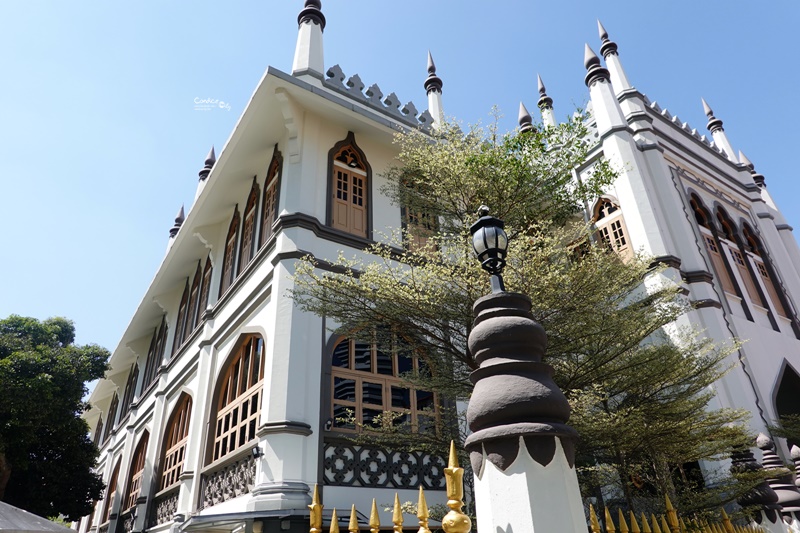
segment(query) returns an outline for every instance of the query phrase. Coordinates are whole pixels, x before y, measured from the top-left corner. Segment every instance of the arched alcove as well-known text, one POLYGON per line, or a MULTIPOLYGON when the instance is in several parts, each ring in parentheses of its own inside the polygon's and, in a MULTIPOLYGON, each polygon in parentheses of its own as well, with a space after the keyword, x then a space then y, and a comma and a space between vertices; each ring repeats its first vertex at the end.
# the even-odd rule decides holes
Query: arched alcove
MULTIPOLYGON (((779 417, 783 417, 787 415, 796 415, 800 416, 800 376, 789 364, 785 364, 782 374, 775 393, 775 405, 776 411, 779 417)), ((795 444, 800 445, 795 439, 789 438, 787 440, 790 447, 795 444)))

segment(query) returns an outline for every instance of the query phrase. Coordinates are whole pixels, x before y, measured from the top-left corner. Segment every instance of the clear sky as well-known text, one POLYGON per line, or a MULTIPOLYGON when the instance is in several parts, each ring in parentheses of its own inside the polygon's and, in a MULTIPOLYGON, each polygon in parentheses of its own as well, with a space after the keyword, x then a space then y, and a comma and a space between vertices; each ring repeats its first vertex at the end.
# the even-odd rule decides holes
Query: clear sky
MULTIPOLYGON (((0 318, 13 313, 43 318, 60 314, 76 321, 79 343, 96 342, 113 350, 165 254, 169 229, 181 204, 191 205, 204 157, 212 144, 221 149, 268 64, 290 72, 302 0, 83 2, 5 2, 0 23, 3 74, 0 89, 0 318), (195 98, 224 101, 225 106, 207 110, 195 110, 195 98)), ((326 67, 339 63, 346 75, 358 73, 367 85, 377 82, 385 94, 395 91, 404 102, 412 99, 420 110, 427 108, 424 87, 426 52, 431 49, 442 81, 445 112, 468 123, 487 120, 492 104, 504 111, 503 129, 515 128, 519 100, 536 109, 536 72, 541 73, 560 118, 587 102, 582 61, 584 41, 599 50, 595 18, 600 18, 619 48, 620 57, 633 85, 700 131, 707 134, 699 97, 704 96, 723 123, 735 150, 741 149, 754 162, 790 223, 800 233, 799 181, 794 161, 800 142, 796 105, 800 80, 796 43, 800 4, 797 0, 751 1, 674 0, 669 2, 591 1, 439 1, 323 0, 328 23, 324 35, 326 67)))

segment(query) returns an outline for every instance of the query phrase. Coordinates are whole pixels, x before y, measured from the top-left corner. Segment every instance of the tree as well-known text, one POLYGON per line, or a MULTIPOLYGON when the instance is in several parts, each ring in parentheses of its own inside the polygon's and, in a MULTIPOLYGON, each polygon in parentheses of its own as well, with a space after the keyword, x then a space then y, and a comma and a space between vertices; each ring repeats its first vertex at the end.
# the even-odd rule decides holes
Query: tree
MULTIPOLYGON (((677 286, 643 255, 626 261, 613 254, 580 215, 615 178, 613 170, 601 159, 578 179, 574 169, 585 164, 590 148, 583 115, 568 122, 523 133, 499 135, 495 129, 470 128, 466 133, 448 123, 432 136, 416 132, 397 135, 399 165, 388 172, 385 193, 404 210, 407 227, 368 249, 371 259, 339 257, 323 270, 314 257, 298 262, 293 296, 300 307, 338 322, 340 332, 388 347, 397 333, 426 359, 430 372, 405 377, 413 386, 435 390, 449 400, 467 400, 472 388, 467 375, 478 366, 467 349, 474 300, 489 292, 488 279, 474 258, 467 230, 480 204, 490 205, 493 215, 504 220, 509 237, 509 258, 504 275, 507 288, 531 296, 534 316, 548 334, 547 361, 556 368, 556 380, 573 405, 572 423, 584 434, 577 451, 588 465, 605 464, 629 507, 636 506, 635 486, 643 475, 660 492, 675 496, 693 489, 690 483, 675 483, 675 475, 687 462, 722 457, 751 441, 742 424, 744 412, 709 409, 708 386, 726 371, 723 361, 731 347, 714 347, 692 332, 668 335, 664 328, 690 309, 677 286), (424 244, 407 245, 416 232, 427 237, 424 244), (418 220, 437 221, 420 227, 418 220)), ((404 448, 444 450, 454 428, 443 427, 437 435, 414 435, 393 423, 391 412, 356 439, 404 448)))
POLYGON ((88 438, 88 425, 79 415, 89 407, 81 400, 87 391, 85 383, 102 377, 107 367, 108 351, 96 345, 74 345, 75 330, 73 322, 63 318, 51 318, 43 321, 14 315, 0 321, 0 500, 43 516, 65 515, 73 521, 91 512, 93 501, 102 497, 103 482, 93 471, 99 450, 88 438))

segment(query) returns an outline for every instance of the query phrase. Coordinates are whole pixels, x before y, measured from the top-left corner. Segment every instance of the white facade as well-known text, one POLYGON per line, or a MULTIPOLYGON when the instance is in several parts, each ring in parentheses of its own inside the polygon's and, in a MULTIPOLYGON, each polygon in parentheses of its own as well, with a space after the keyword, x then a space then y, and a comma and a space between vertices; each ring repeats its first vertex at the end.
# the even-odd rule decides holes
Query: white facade
MULTIPOLYGON (((310 487, 319 482, 327 511, 336 506, 343 519, 352 503, 365 512, 372 498, 389 503, 397 489, 402 501, 415 500, 418 483, 429 485, 428 503, 442 502, 441 464, 379 450, 373 458, 350 444, 337 449, 331 426, 331 355, 336 341, 324 319, 295 309, 290 295, 295 260, 308 254, 321 258, 359 255, 378 235, 395 233, 402 225, 400 209, 381 194, 382 176, 395 159, 392 135, 403 128, 428 127, 441 118, 441 92, 428 91, 432 114, 380 94, 376 86, 366 90, 356 75, 348 80, 337 66, 321 77, 323 27, 312 15, 301 21, 292 76, 269 67, 217 160, 210 160, 197 195, 111 359, 111 369, 93 392, 87 419, 101 447, 99 469, 107 483, 118 488, 97 504, 93 516, 82 521, 80 532, 195 530, 305 530, 310 487), (237 440, 236 450, 214 460, 217 417, 227 408, 220 401, 227 371, 252 340, 260 340, 260 367, 247 360, 256 378, 263 372, 263 384, 247 388, 237 401, 254 391, 257 410, 254 431, 237 440), (334 178, 338 169, 363 178, 364 218, 351 220, 355 231, 335 229, 334 178), (181 462, 175 478, 163 488, 168 447, 174 444, 181 462), (361 169, 333 162, 339 148, 354 148, 361 169), (252 208, 252 258, 240 250, 252 208), (360 456, 367 470, 360 483, 351 482, 360 456), (226 245, 234 241, 233 264, 226 270, 226 245), (189 415, 184 426, 176 422, 183 406, 189 415), (276 211, 262 224, 262 214, 274 205, 276 211), (274 182, 274 199, 264 196, 274 182), (405 469, 393 472, 390 467, 401 462, 405 469), (338 471, 346 481, 332 481, 338 471), (212 270, 206 284, 207 260, 212 270)), ((670 266, 666 274, 683 283, 689 298, 699 306, 684 319, 722 343, 734 336, 749 341, 730 357, 739 366, 716 385, 718 405, 750 409, 753 429, 760 431, 781 412, 795 407, 781 391, 800 367, 800 331, 794 309, 800 295, 800 248, 766 189, 757 185, 749 168, 732 159, 632 88, 616 89, 605 79, 589 85, 598 138, 592 158, 607 157, 621 172, 610 194, 621 209, 633 249, 646 251, 670 266), (734 240, 726 240, 716 214, 721 208, 733 224, 734 240), (722 252, 722 262, 715 266, 703 239, 707 233, 722 252), (698 225, 691 201, 709 212, 709 230, 698 225), (760 242, 759 256, 746 247, 745 230, 760 242), (727 293, 718 267, 724 267, 730 280, 727 293), (736 251, 746 264, 736 266, 736 251)), ((627 81, 615 49, 609 64, 614 78, 627 81)), ((308 0, 304 14, 318 4, 308 0)), ((239 425, 239 411, 228 420, 239 425)), ((387 527, 389 513, 380 514, 387 527)))

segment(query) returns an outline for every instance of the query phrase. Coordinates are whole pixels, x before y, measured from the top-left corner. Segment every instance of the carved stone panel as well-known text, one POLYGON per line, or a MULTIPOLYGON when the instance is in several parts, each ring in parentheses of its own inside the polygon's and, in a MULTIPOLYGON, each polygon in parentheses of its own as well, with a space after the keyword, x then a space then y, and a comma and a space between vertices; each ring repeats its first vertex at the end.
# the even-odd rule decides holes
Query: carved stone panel
POLYGON ((249 454, 236 461, 228 464, 216 470, 202 474, 200 508, 206 508, 250 492, 254 486, 256 469, 255 458, 249 454))
POLYGON ((153 511, 150 518, 150 522, 148 527, 152 527, 171 521, 177 510, 179 491, 177 488, 171 492, 159 496, 154 499, 153 506, 153 511))

